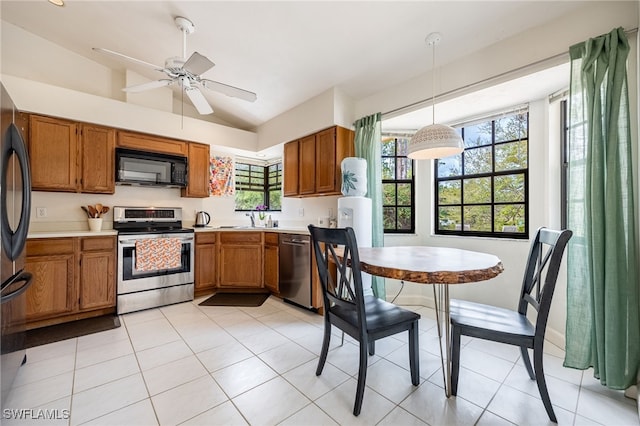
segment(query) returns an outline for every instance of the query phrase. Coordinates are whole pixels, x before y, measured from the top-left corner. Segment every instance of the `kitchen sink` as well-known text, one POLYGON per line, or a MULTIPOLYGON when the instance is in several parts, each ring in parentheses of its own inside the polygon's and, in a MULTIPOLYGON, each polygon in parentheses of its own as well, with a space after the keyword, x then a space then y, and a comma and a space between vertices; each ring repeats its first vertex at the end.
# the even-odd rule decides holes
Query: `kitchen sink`
POLYGON ((242 226, 234 226, 229 225, 225 226, 219 226, 218 229, 250 229, 254 227, 252 227, 248 225, 242 226))

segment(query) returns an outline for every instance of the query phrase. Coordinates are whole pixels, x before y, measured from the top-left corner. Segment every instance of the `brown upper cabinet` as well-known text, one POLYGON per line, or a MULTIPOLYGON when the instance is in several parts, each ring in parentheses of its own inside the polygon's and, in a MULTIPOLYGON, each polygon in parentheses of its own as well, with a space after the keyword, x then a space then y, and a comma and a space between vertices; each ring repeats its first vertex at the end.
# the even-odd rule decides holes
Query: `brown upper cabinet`
POLYGON ((339 126, 335 126, 297 140, 286 143, 284 149, 284 196, 304 197, 326 195, 337 195, 341 193, 341 172, 340 167, 343 159, 354 155, 354 132, 348 129, 339 126))
POLYGON ((299 172, 299 141, 294 141, 285 144, 283 156, 284 177, 283 194, 285 196, 297 196, 299 192, 298 178, 299 172))
POLYGON ((209 196, 210 155, 210 146, 205 144, 193 143, 188 143, 188 186, 180 191, 183 197, 198 198, 205 198, 209 196))
POLYGON ((17 119, 27 136, 32 178, 32 189, 38 191, 75 192, 113 194, 115 190, 115 146, 139 150, 186 156, 189 164, 188 186, 180 191, 183 197, 204 198, 209 197, 209 176, 210 146, 206 144, 190 142, 127 131, 85 123, 45 116, 20 114, 17 119))
POLYGON ((122 131, 118 131, 117 146, 136 150, 157 152, 169 154, 187 156, 188 152, 187 144, 183 141, 132 132, 122 131))
POLYGON ((316 139, 315 135, 310 135, 299 140, 299 173, 298 177, 299 183, 299 196, 307 196, 315 194, 316 190, 316 176, 315 172, 316 168, 316 139))
POLYGON ((113 129, 86 124, 81 125, 80 146, 80 151, 81 191, 95 193, 108 193, 112 194, 115 192, 114 163, 115 132, 113 129))
POLYGON ((114 193, 114 157, 115 133, 113 129, 43 116, 31 115, 30 119, 28 145, 32 176, 32 186, 34 190, 67 192, 114 193))

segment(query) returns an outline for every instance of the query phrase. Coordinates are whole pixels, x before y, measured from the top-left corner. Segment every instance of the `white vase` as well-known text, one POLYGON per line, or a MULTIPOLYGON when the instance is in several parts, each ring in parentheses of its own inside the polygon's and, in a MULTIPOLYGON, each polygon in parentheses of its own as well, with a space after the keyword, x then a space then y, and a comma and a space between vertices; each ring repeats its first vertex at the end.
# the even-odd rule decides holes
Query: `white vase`
POLYGON ((367 192, 367 164, 365 159, 356 157, 348 157, 343 159, 341 164, 342 178, 342 184, 341 191, 344 196, 365 196, 367 192))
POLYGON ((102 225, 102 218, 88 218, 88 220, 89 230, 93 232, 97 232, 101 231, 102 225))

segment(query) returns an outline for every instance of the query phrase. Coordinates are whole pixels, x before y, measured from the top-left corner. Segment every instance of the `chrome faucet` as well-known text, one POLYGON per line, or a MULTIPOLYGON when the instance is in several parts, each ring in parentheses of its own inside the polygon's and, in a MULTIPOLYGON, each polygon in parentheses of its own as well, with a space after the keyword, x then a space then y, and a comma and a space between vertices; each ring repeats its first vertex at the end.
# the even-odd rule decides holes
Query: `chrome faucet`
POLYGON ((251 223, 251 227, 255 227, 255 218, 253 212, 251 213, 246 213, 246 217, 247 215, 250 219, 251 223))

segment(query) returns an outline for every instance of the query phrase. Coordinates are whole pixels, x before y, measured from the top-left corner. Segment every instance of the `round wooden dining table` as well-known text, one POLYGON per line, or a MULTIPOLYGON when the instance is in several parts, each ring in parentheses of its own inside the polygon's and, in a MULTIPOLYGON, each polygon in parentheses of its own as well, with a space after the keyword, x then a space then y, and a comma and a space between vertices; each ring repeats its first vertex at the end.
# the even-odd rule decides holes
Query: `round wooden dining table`
POLYGON ((427 246, 400 246, 396 247, 358 247, 358 253, 362 272, 382 277, 420 284, 433 284, 437 326, 440 343, 440 351, 446 397, 451 396, 451 349, 450 334, 449 285, 456 284, 472 283, 491 279, 503 272, 503 265, 499 258, 490 254, 454 248, 427 246), (442 343, 443 334, 445 339, 445 345, 443 350, 442 343))

